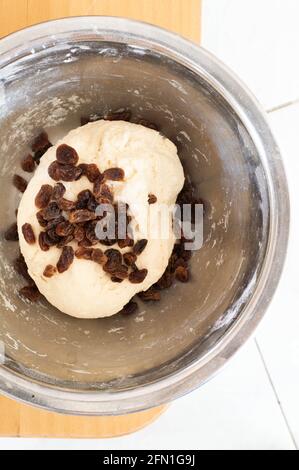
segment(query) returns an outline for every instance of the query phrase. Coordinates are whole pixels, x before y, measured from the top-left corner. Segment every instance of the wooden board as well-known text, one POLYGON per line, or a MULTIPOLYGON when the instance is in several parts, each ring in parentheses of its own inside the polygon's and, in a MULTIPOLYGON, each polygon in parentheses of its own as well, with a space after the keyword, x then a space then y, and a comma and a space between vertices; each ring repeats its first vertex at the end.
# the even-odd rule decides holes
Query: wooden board
POLYGON ((198 42, 200 38, 200 0, 0 0, 0 37, 27 26, 47 20, 60 18, 69 16, 90 15, 102 15, 121 16, 146 21, 163 27, 183 35, 188 38, 198 42))
MULTIPOLYGON (((176 32, 198 43, 200 39, 200 7, 201 0, 0 0, 0 37, 30 25, 47 20, 70 16, 87 15, 101 15, 122 16, 145 21, 155 24, 176 32)), ((47 412, 17 402, 4 397, 0 397, 0 436, 75 437, 109 437, 122 435, 138 430, 158 417, 166 407, 160 407, 143 412, 124 416, 110 417, 88 417, 65 416, 47 412)))
POLYGON ((138 430, 155 420, 165 409, 164 405, 147 411, 126 415, 110 417, 95 417, 67 416, 45 411, 26 405, 17 402, 0 396, 0 437, 37 437, 98 438, 112 437, 124 435, 138 430))

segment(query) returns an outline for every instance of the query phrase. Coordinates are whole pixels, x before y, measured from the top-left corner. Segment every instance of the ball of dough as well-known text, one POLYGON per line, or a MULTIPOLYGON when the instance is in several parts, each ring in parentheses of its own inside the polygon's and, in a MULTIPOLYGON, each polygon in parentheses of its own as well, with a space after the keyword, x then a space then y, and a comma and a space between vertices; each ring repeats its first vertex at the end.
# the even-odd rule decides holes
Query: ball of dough
MULTIPOLYGON (((184 173, 174 144, 154 130, 138 125, 121 121, 99 121, 74 129, 45 153, 21 200, 18 212, 18 225, 21 251, 26 261, 30 275, 34 280, 39 290, 50 303, 66 314, 81 318, 96 318, 110 316, 120 311, 136 293, 146 290, 160 278, 165 270, 175 242, 173 233, 166 239, 149 238, 147 246, 136 262, 138 268, 148 268, 148 274, 141 284, 132 284, 127 279, 120 283, 114 283, 100 265, 94 262, 75 258, 69 269, 61 274, 57 274, 50 278, 44 277, 43 272, 46 265, 56 265, 61 252, 58 248, 53 247, 48 251, 41 251, 38 242, 30 246, 24 239, 21 228, 23 224, 30 222, 37 238, 41 229, 36 218, 35 196, 43 184, 55 184, 48 174, 48 167, 56 158, 56 149, 58 145, 65 143, 75 148, 79 156, 79 163, 95 163, 101 171, 113 167, 121 167, 125 173, 124 181, 111 183, 115 200, 129 204, 134 223, 134 241, 147 237, 147 223, 154 227, 157 222, 159 204, 173 205, 184 182, 184 173), (154 194, 157 198, 157 204, 148 204, 148 194, 154 194)), ((64 182, 66 189, 65 198, 76 201, 77 194, 84 189, 92 189, 92 185, 85 176, 74 182, 64 182)), ((103 245, 99 244, 99 248, 106 249, 103 245)))

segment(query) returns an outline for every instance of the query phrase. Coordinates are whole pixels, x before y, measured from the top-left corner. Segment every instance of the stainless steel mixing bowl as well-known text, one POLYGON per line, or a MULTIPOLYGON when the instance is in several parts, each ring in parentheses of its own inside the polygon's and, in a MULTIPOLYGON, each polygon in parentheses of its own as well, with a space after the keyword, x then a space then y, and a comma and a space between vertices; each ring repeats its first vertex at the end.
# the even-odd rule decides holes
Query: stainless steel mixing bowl
POLYGON ((21 31, 0 40, 0 121, 1 233, 12 220, 20 197, 11 185, 12 174, 19 171, 19 159, 28 151, 28 143, 44 127, 52 140, 78 124, 80 116, 128 106, 135 115, 158 123, 162 131, 178 145, 180 156, 200 195, 206 202, 204 225, 204 247, 193 256, 191 282, 185 285, 177 284, 164 294, 161 302, 153 305, 143 304, 137 314, 96 320, 80 320, 63 315, 44 301, 31 305, 19 298, 17 292, 23 282, 11 267, 17 246, 1 239, 0 255, 0 339, 5 345, 5 361, 0 370, 0 389, 11 396, 51 410, 80 414, 117 414, 140 410, 173 400, 200 385, 210 378, 246 340, 262 317, 277 284, 285 255, 288 234, 289 208, 286 180, 279 153, 261 108, 244 86, 225 66, 203 49, 171 33, 153 26, 120 18, 98 17, 81 17, 48 22, 21 31))

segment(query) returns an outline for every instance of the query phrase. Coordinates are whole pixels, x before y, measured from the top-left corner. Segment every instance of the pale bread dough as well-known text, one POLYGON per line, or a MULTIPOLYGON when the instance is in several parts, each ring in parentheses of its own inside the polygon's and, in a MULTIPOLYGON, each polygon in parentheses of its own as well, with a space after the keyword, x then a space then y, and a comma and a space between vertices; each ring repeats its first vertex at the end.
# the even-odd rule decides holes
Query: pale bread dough
MULTIPOLYGON (((175 241, 173 233, 168 239, 149 239, 145 250, 138 258, 137 267, 148 269, 148 274, 142 284, 131 284, 127 279, 120 283, 113 283, 100 265, 90 261, 76 259, 67 271, 49 278, 43 276, 44 267, 49 264, 56 265, 61 251, 55 247, 46 252, 42 251, 37 243, 30 245, 24 240, 21 230, 23 223, 30 223, 37 237, 41 229, 36 218, 35 196, 43 184, 56 184, 48 175, 48 166, 56 157, 56 149, 58 145, 65 143, 75 148, 79 156, 79 163, 96 163, 101 171, 113 167, 119 167, 125 170, 125 182, 109 182, 113 188, 115 200, 128 203, 137 226, 134 231, 134 240, 146 238, 145 226, 150 210, 150 224, 158 223, 155 216, 159 204, 173 205, 184 182, 184 173, 174 144, 156 131, 134 124, 121 121, 98 121, 72 130, 43 156, 40 163, 23 196, 18 211, 18 225, 21 251, 25 258, 30 274, 42 294, 60 311, 72 316, 82 318, 96 318, 110 316, 118 312, 136 293, 147 289, 161 277, 167 266, 175 241), (157 198, 157 203, 148 205, 148 194, 154 194, 157 198)), ((67 199, 75 200, 78 192, 87 188, 92 189, 92 185, 85 176, 76 182, 63 183, 67 190, 65 195, 67 199)), ((108 248, 99 245, 104 250, 108 248)))

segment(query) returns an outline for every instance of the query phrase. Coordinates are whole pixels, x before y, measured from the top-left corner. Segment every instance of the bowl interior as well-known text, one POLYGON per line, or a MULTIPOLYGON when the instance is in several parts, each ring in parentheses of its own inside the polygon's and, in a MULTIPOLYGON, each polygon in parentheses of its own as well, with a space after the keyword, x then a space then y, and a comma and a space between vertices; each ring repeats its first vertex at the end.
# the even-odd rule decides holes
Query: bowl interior
POLYGON ((18 250, 17 244, 5 241, 2 235, 0 242, 0 339, 5 345, 6 367, 31 378, 62 388, 92 390, 101 389, 117 391, 150 383, 184 368, 207 353, 233 324, 252 295, 265 255, 269 222, 267 183, 257 150, 241 120, 224 99, 202 77, 173 59, 156 51, 121 43, 104 42, 93 38, 77 38, 52 45, 50 40, 37 44, 35 49, 3 66, 0 71, 0 188, 1 194, 0 225, 1 235, 14 218, 20 197, 11 182, 13 173, 22 174, 19 161, 29 151, 29 143, 44 128, 53 142, 70 129, 79 125, 81 116, 129 107, 135 117, 142 117, 157 123, 162 132, 176 143, 185 169, 195 186, 198 195, 205 200, 204 245, 192 258, 192 280, 186 284, 175 283, 157 304, 141 304, 137 314, 97 320, 80 320, 63 315, 44 300, 31 305, 18 297, 18 290, 25 282, 13 271, 12 264, 18 250))

